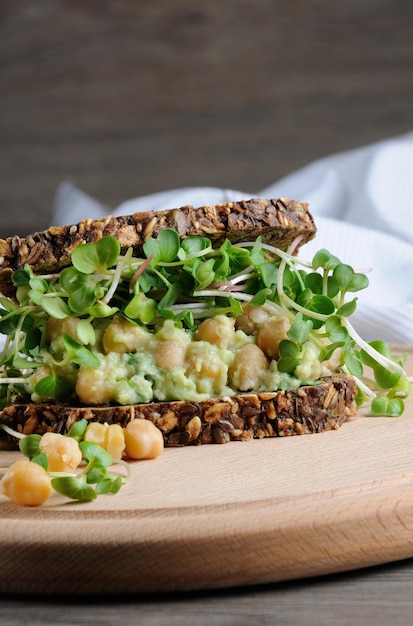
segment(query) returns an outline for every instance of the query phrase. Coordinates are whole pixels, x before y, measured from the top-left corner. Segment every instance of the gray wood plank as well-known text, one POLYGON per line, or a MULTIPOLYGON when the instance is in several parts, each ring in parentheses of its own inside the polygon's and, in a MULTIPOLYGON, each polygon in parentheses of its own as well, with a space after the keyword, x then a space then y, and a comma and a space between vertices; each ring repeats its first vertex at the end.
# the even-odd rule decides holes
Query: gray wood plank
POLYGON ((127 198, 166 189, 192 185, 210 185, 243 190, 250 194, 317 158, 411 130, 412 121, 413 5, 409 0, 373 0, 332 3, 325 0, 284 2, 235 0, 229 4, 216 0, 197 5, 181 0, 138 3, 131 0, 115 3, 92 0, 35 3, 28 0, 10 1, 2 2, 0 18, 0 235, 24 234, 50 226, 52 201, 58 183, 68 179, 112 208, 127 198))

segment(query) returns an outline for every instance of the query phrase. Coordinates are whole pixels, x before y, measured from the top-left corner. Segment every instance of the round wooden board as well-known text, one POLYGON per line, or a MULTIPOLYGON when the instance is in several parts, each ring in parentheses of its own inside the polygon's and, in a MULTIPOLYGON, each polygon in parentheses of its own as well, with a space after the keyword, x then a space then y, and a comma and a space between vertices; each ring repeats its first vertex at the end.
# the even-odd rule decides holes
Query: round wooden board
MULTIPOLYGON (((323 434, 166 450, 157 460, 133 463, 131 480, 116 496, 101 496, 94 503, 72 504, 57 495, 41 508, 23 508, 3 499, 0 503, 1 532, 0 537, 0 591, 9 593, 64 594, 116 594, 214 588, 271 582, 336 572, 413 557, 413 398, 409 398, 406 414, 399 418, 372 418, 363 409, 357 419, 343 425, 341 429, 323 434)), ((18 453, 1 451, 2 461, 12 460, 18 453)))

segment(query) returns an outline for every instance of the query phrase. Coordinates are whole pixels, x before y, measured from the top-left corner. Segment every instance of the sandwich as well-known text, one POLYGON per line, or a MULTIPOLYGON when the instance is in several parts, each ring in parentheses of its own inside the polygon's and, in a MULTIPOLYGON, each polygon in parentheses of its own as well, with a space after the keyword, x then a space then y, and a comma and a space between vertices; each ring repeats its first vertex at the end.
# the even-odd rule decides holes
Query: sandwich
POLYGON ((348 321, 358 301, 354 293, 368 286, 368 277, 348 266, 326 250, 320 250, 310 262, 301 259, 301 247, 316 236, 316 226, 306 203, 285 199, 256 199, 199 207, 187 206, 176 209, 85 221, 63 227, 53 227, 25 238, 13 237, 0 240, 0 332, 4 338, 0 361, 0 424, 21 434, 67 433, 79 419, 124 426, 134 418, 150 419, 162 432, 165 446, 179 446, 323 432, 337 428, 357 415, 358 406, 369 398, 377 413, 400 414, 408 388, 402 356, 394 357, 383 342, 365 342, 348 321))

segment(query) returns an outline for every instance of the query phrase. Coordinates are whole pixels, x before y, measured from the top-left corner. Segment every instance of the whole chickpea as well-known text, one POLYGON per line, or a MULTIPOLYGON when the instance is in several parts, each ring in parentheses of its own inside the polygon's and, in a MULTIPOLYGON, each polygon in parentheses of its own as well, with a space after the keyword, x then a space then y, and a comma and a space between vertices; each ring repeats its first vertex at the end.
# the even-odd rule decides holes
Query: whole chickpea
POLYGON ((187 345, 185 344, 177 338, 174 338, 169 340, 159 340, 155 342, 153 349, 153 355, 154 361, 157 367, 168 371, 181 368, 185 363, 187 345))
POLYGON ((107 382, 107 374, 104 368, 96 368, 86 365, 81 365, 78 372, 76 383, 76 393, 80 400, 85 404, 91 403, 94 404, 109 404, 112 399, 112 391, 107 382))
POLYGON ((118 424, 110 424, 108 430, 107 429, 106 447, 107 452, 111 455, 113 459, 117 460, 122 458, 126 447, 125 440, 124 429, 118 424))
POLYGON ((221 378, 223 367, 225 371, 225 364, 221 359, 218 354, 206 352, 194 352, 190 353, 188 359, 188 368, 191 373, 193 373, 202 378, 207 378, 216 379, 221 378))
POLYGON ((201 342, 193 341, 188 350, 187 361, 188 373, 195 382, 199 393, 205 393, 211 395, 220 395, 227 384, 228 367, 221 357, 218 349, 211 348, 211 346, 205 342, 201 342))
POLYGON ((51 432, 44 434, 41 438, 39 446, 42 452, 47 456, 48 462, 48 469, 52 472, 70 472, 76 469, 82 460, 82 454, 79 448, 78 442, 74 438, 51 432))
POLYGON ((281 341, 287 338, 287 334, 290 327, 290 322, 286 316, 280 317, 272 317, 262 325, 258 331, 256 339, 257 345, 271 358, 277 358, 279 355, 279 345, 281 341))
POLYGON ((244 309, 242 314, 236 318, 236 322, 235 323, 237 330, 242 330, 248 335, 254 334, 259 327, 270 317, 270 311, 265 307, 255 307, 248 304, 244 309))
POLYGON ((106 444, 107 432, 109 427, 109 423, 90 422, 87 427, 84 436, 85 441, 94 443, 106 449, 106 444))
POLYGON ((61 319, 57 319, 52 317, 48 318, 46 324, 46 335, 49 342, 52 342, 60 339, 63 334, 68 335, 78 342, 79 340, 77 328, 79 322, 78 318, 72 317, 71 316, 61 319))
POLYGON ((40 465, 27 459, 23 459, 17 461, 8 467, 2 479, 1 483, 2 493, 15 502, 27 506, 37 506, 42 504, 49 499, 53 492, 49 475, 40 465))
POLYGON ((235 329, 234 331, 235 319, 222 315, 218 315, 214 317, 204 320, 199 326, 194 336, 194 339, 200 341, 206 341, 219 347, 220 348, 228 348, 234 341, 235 329))
POLYGON ((102 340, 103 347, 106 354, 112 352, 121 353, 132 352, 136 351, 140 348, 147 346, 151 337, 150 333, 144 328, 125 319, 116 316, 105 331, 102 340))
POLYGON ((229 369, 229 379, 232 386, 243 391, 254 390, 258 388, 261 383, 262 377, 268 366, 268 362, 264 353, 257 345, 253 344, 247 344, 238 349, 234 355, 234 359, 229 369))
POLYGON ((162 453, 164 445, 163 434, 150 420, 139 418, 135 418, 128 423, 124 430, 126 449, 125 448, 126 456, 132 459, 152 459, 157 457, 162 453))
POLYGON ((84 437, 85 441, 96 443, 109 452, 113 459, 121 459, 125 450, 125 440, 124 431, 119 424, 113 424, 94 422, 88 424, 84 437))

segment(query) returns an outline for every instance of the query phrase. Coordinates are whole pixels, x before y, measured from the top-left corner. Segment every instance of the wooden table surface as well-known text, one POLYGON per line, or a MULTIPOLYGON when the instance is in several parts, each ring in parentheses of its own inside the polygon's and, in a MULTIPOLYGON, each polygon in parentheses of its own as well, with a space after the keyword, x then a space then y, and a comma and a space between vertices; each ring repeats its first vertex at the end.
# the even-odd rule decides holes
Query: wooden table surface
POLYGON ((276 625, 313 626, 408 626, 412 624, 413 608, 413 559, 407 561, 355 572, 308 580, 247 588, 195 593, 140 597, 98 598, 79 599, 74 597, 62 599, 54 597, 37 598, 29 597, 0 597, 0 623, 4 626, 18 626, 28 624, 32 626, 43 626, 47 624, 71 626, 89 625, 98 626, 222 626, 257 626, 276 625))
MULTIPOLYGON (((0 7, 0 236, 32 232, 50 226, 53 198, 58 184, 67 179, 112 208, 130 197, 182 186, 209 185, 255 192, 312 160, 412 130, 413 92, 413 3, 409 0, 346 0, 342 2, 295 0, 269 0, 195 3, 184 0, 154 0, 147 3, 130 0, 49 0, 45 2, 3 0, 0 7)), ((311 580, 222 591, 113 599, 0 596, 0 622, 3 626, 58 624, 226 625, 277 624, 395 626, 413 623, 413 560, 311 580)))

